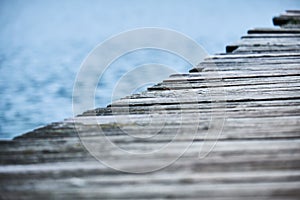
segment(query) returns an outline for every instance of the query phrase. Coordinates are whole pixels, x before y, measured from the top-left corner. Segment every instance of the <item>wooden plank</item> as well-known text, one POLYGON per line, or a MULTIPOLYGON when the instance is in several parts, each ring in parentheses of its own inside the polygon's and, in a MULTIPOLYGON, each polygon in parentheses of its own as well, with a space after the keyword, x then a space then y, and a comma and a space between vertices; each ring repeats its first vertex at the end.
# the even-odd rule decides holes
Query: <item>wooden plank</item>
POLYGON ((281 59, 282 57, 286 57, 286 59, 290 59, 294 57, 299 57, 300 55, 300 53, 266 53, 262 54, 240 54, 236 55, 228 54, 223 54, 211 56, 210 55, 209 59, 252 59, 268 57, 270 58, 281 59))
POLYGON ((186 74, 180 74, 178 75, 174 74, 172 75, 167 79, 162 82, 172 82, 178 80, 185 80, 189 81, 195 79, 201 80, 205 79, 206 80, 222 78, 223 79, 229 79, 250 78, 271 77, 296 76, 300 76, 300 70, 291 70, 285 71, 273 69, 274 70, 268 71, 246 71, 246 72, 242 70, 218 71, 213 72, 207 71, 206 71, 199 73, 193 73, 192 75, 186 74))
POLYGON ((299 51, 298 47, 288 47, 281 45, 278 48, 277 44, 276 47, 273 47, 269 45, 261 46, 257 46, 239 45, 228 45, 230 46, 226 46, 226 51, 227 53, 240 54, 247 54, 266 53, 295 53, 299 52, 299 51))
POLYGON ((296 34, 300 33, 300 29, 290 29, 284 28, 286 29, 272 28, 254 28, 256 29, 252 29, 248 30, 247 34, 296 34))
MULTIPOLYGON (((271 38, 285 39, 287 40, 291 39, 294 40, 298 40, 299 42, 300 33, 285 33, 285 32, 280 34, 272 33, 258 33, 260 34, 254 33, 250 33, 252 34, 245 35, 240 38, 242 39, 241 41, 244 39, 265 39, 267 40, 271 38)), ((286 42, 285 44, 287 44, 286 42)))
POLYGON ((300 45, 300 30, 297 23, 292 20, 298 19, 300 11, 291 10, 274 19, 281 25, 281 29, 253 29, 236 44, 227 46, 229 53, 210 56, 188 73, 174 74, 142 93, 130 95, 114 102, 107 107, 89 110, 80 115, 33 130, 10 141, 0 141, 0 199, 154 199, 299 199, 300 195, 300 45), (123 169, 141 171, 148 169, 158 168, 190 145, 181 157, 169 166, 161 170, 146 174, 133 174, 117 171, 96 160, 82 145, 81 140, 91 143, 100 151, 93 155, 103 156, 123 169), (142 157, 129 158, 117 149, 108 150, 103 142, 105 138, 125 151, 139 153, 146 153, 160 149, 171 142, 171 146, 160 153, 142 157), (204 159, 198 156, 210 152, 204 159), (174 139, 178 133, 180 137, 174 139))
POLYGON ((285 71, 292 70, 300 70, 300 65, 297 63, 275 64, 277 63, 256 64, 233 63, 230 63, 222 65, 218 64, 210 63, 206 63, 197 66, 190 70, 190 73, 197 73, 202 72, 213 71, 218 73, 221 71, 227 71, 236 70, 240 69, 240 71, 244 71, 245 73, 249 71, 258 71, 256 72, 262 71, 266 71, 281 70, 285 71))

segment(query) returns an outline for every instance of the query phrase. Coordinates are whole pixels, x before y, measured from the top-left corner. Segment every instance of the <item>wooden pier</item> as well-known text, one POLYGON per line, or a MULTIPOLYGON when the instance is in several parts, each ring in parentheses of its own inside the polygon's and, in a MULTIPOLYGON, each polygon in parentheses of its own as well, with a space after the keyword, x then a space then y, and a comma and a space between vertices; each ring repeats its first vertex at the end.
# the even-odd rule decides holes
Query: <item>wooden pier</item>
POLYGON ((117 101, 115 114, 121 116, 118 124, 113 121, 112 107, 102 108, 88 111, 75 118, 51 124, 28 133, 9 141, 0 141, 0 199, 237 199, 300 199, 300 11, 291 10, 273 19, 274 25, 281 26, 274 28, 260 28, 252 29, 236 43, 226 46, 226 53, 210 56, 186 74, 175 74, 140 94, 129 96, 117 101), (127 173, 118 171, 106 166, 90 155, 80 142, 77 131, 91 140, 97 140, 97 126, 96 119, 108 138, 124 149, 141 151, 149 149, 156 149, 172 138, 180 126, 182 137, 173 142, 173 147, 162 152, 159 157, 149 158, 145 160, 137 159, 129 160, 116 152, 106 152, 104 148, 102 153, 115 162, 124 170, 141 172, 145 169, 158 168, 188 142, 194 142, 182 156, 171 165, 159 170, 148 173, 127 173), (150 129, 146 127, 142 132, 133 125, 143 123, 143 117, 148 117, 155 116, 153 123, 164 124, 162 137, 149 141, 145 139, 125 136, 120 128, 128 128, 137 136, 146 136, 150 129), (209 125, 211 115, 222 122, 221 135, 208 135, 206 131, 221 128, 209 125), (212 102, 210 91, 216 88, 222 89, 225 95, 219 96, 217 102, 212 102), (196 135, 192 134, 195 123, 195 112, 200 114, 196 135), (202 144, 202 151, 210 152, 205 158, 199 158, 199 151, 202 144), (122 109, 129 104, 129 114, 122 109), (133 122, 125 121, 132 116, 133 122), (180 102, 175 95, 181 95, 180 102), (214 77, 217 70, 218 77, 214 77))

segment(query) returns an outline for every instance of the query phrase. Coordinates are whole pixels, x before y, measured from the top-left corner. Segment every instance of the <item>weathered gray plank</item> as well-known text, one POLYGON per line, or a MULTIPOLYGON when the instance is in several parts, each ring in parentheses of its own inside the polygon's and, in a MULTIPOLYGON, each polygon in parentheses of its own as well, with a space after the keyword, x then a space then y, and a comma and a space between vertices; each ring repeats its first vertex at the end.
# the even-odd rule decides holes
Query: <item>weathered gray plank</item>
POLYGON ((300 29, 292 29, 284 28, 286 29, 272 28, 254 28, 256 29, 251 29, 246 33, 251 34, 296 34, 300 33, 300 29))
POLYGON ((211 56, 186 74, 175 74, 142 93, 128 96, 115 102, 106 108, 89 110, 81 115, 42 127, 9 141, 0 141, 0 199, 80 199, 84 198, 99 199, 251 199, 299 199, 300 195, 300 48, 299 11, 292 10, 274 19, 275 24, 279 24, 283 28, 277 29, 253 29, 236 44, 227 46, 229 53, 211 56), (124 169, 141 171, 162 165, 166 159, 176 156, 179 150, 194 142, 181 158, 165 169, 147 174, 130 174, 116 171, 95 160, 83 147, 80 138, 98 145, 104 137, 99 131, 99 127, 108 139, 123 149, 134 152, 145 152, 158 149, 173 139, 178 131, 182 136, 174 141, 172 146, 155 157, 127 159, 119 151, 113 150, 109 152, 105 150, 105 146, 97 146, 100 154, 119 164, 124 169), (220 129, 211 122, 211 117, 224 122, 221 135, 211 133, 220 129), (200 150, 211 153, 203 159, 198 158, 200 150), (157 131, 157 135, 149 140, 144 138, 157 131), (134 137, 128 136, 123 130, 128 130, 134 137), (147 126, 151 120, 152 126, 147 126))

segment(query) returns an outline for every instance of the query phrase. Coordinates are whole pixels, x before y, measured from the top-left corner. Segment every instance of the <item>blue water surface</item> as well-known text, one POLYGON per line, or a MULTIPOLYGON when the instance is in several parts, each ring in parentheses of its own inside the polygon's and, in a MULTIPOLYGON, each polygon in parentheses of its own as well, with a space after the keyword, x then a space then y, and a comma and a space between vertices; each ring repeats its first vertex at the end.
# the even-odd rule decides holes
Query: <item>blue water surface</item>
MULTIPOLYGON (((0 139, 8 139, 43 125, 72 116, 72 90, 76 75, 82 62, 89 52, 98 44, 109 37, 124 31, 141 27, 159 27, 171 29, 184 33, 195 40, 211 54, 224 52, 225 45, 236 41, 249 29, 255 27, 272 27, 272 17, 288 9, 300 9, 300 0, 254 0, 250 1, 240 0, 141 0, 91 0, 87 1, 65 0, 60 1, 46 0, 42 1, 34 0, 0 0, 0 93, 1 97, 0 106, 1 111, 0 118, 0 139)), ((110 101, 110 93, 116 80, 129 69, 144 62, 159 62, 164 59, 165 64, 170 65, 180 72, 187 72, 190 66, 172 56, 156 55, 150 52, 139 52, 115 63, 113 74, 108 72, 105 84, 101 84, 101 90, 97 94, 96 106, 106 106, 110 101)))

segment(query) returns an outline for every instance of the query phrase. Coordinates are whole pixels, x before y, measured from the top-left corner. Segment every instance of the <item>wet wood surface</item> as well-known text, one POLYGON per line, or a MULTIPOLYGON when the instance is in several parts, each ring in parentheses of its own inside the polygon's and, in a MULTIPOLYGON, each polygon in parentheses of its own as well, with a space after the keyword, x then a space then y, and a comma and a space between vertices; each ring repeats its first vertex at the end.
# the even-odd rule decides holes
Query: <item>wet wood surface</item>
POLYGON ((53 123, 20 136, 10 141, 0 141, 0 199, 7 199, 296 199, 300 199, 300 39, 299 12, 290 10, 272 20, 281 28, 262 28, 252 29, 236 43, 226 46, 227 53, 210 56, 186 74, 174 74, 162 82, 151 87, 145 92, 122 98, 106 108, 100 108, 88 111, 76 117, 53 123), (83 146, 78 135, 92 141, 101 140, 104 136, 97 133, 99 125, 107 138, 120 147, 129 151, 144 151, 158 149, 166 143, 172 141, 173 146, 161 152, 158 157, 153 157, 144 160, 138 159, 129 160, 117 151, 107 151, 103 149, 100 153, 115 161, 124 169, 144 169, 161 166, 167 158, 176 156, 177 151, 192 141, 191 145, 180 158, 167 167, 148 173, 124 173, 108 167, 94 158, 83 146), (211 123, 211 119, 223 122, 220 134, 210 134, 209 130, 217 129, 216 125, 211 123), (147 137, 163 124, 157 136, 149 141, 147 137), (202 151, 210 152, 203 158, 198 157, 202 146, 202 151), (172 139, 179 129, 180 138, 174 141, 172 139), (132 136, 124 135, 124 129, 129 130, 132 136), (147 126, 150 117, 152 126, 147 126), (142 130, 136 125, 145 126, 142 130))

